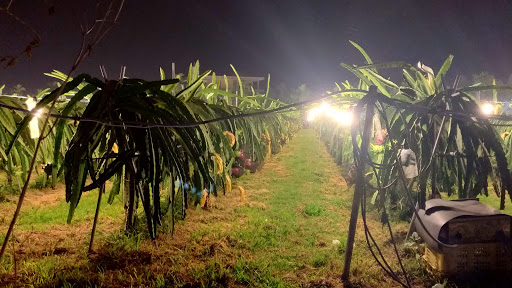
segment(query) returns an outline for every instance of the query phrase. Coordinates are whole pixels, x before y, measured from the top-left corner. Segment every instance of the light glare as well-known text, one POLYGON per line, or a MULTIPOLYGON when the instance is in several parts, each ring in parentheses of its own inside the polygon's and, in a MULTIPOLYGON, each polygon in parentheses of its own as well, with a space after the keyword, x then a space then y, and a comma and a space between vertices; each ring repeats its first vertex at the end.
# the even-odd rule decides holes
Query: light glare
POLYGON ((313 108, 308 112, 307 121, 311 122, 315 120, 317 116, 324 115, 328 116, 340 124, 344 126, 351 126, 353 118, 352 112, 345 110, 341 110, 337 108, 330 106, 327 102, 323 102, 320 106, 313 108))
POLYGON ((39 118, 40 117, 42 113, 42 109, 39 109, 34 112, 34 117, 39 118))
POLYGON ((487 115, 491 115, 494 114, 494 105, 493 105, 490 103, 484 103, 481 107, 482 112, 487 115))
POLYGON ((34 114, 33 118, 29 123, 30 138, 35 139, 39 137, 38 118, 41 115, 42 111, 41 109, 35 110, 37 111, 32 112, 34 109, 36 105, 36 101, 33 99, 29 97, 26 101, 27 108, 34 114))

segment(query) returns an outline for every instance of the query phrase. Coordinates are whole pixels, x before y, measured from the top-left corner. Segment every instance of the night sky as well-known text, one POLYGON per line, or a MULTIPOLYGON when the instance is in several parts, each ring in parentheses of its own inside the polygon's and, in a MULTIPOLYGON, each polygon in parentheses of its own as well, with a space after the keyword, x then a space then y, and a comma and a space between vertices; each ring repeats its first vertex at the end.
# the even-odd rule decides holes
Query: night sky
MULTIPOLYGON (((476 73, 486 71, 505 81, 512 72, 512 3, 507 0, 478 1, 468 0, 383 0, 379 1, 305 0, 195 0, 181 1, 147 0, 143 1, 127 0, 119 23, 77 70, 100 77, 98 65, 104 65, 110 77, 117 79, 121 65, 127 66, 127 76, 155 80, 159 78, 159 66, 170 72, 171 62, 176 62, 177 72, 185 72, 190 62, 200 60, 202 69, 212 69, 219 74, 230 73, 229 64, 233 64, 244 76, 266 76, 270 72, 273 85, 283 82, 292 88, 304 83, 317 93, 332 89, 334 81, 350 80, 351 75, 340 67, 338 63, 363 64, 363 58, 348 40, 353 40, 365 48, 375 62, 394 61, 423 62, 437 70, 449 54, 455 54, 451 75, 476 73)), ((0 70, 0 84, 7 84, 7 90, 18 82, 31 91, 44 87, 53 80, 42 74, 55 69, 67 71, 79 46, 80 35, 79 22, 90 1, 15 0, 11 9, 18 16, 34 27, 41 34, 42 42, 28 61, 25 56, 13 67, 0 70), (55 3, 55 13, 49 16, 48 7, 55 3)), ((18 53, 32 38, 30 32, 0 13, 0 56, 18 53)), ((7 0, 0 0, 0 5, 5 7, 7 0)))

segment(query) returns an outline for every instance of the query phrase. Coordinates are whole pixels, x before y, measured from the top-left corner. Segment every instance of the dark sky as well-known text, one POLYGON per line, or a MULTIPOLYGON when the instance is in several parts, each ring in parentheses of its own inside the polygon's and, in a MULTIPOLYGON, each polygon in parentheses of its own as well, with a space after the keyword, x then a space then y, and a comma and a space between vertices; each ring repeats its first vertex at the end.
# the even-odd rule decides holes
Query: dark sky
MULTIPOLYGON (((506 81, 512 70, 512 4, 507 0, 478 1, 474 0, 363 0, 356 1, 330 0, 195 0, 181 1, 159 0, 126 0, 120 23, 95 49, 92 54, 80 67, 79 71, 99 76, 98 65, 103 64, 111 77, 116 79, 121 65, 127 65, 127 76, 150 80, 159 78, 159 66, 170 72, 171 61, 176 63, 178 72, 185 72, 190 62, 200 60, 202 68, 230 74, 229 64, 234 64, 241 74, 248 76, 265 76, 270 73, 273 84, 284 82, 292 88, 304 82, 317 92, 332 89, 334 81, 342 81, 351 76, 339 66, 340 62, 362 64, 364 60, 348 41, 353 40, 365 48, 375 62, 400 60, 415 63, 420 60, 437 70, 449 53, 455 56, 451 74, 469 74, 487 71, 506 81)), ((67 71, 79 46, 79 21, 89 4, 96 1, 15 0, 11 10, 38 30, 42 38, 41 46, 35 50, 30 60, 24 58, 14 67, 0 70, 0 82, 10 86, 19 83, 30 89, 42 88, 52 80, 42 74, 53 69, 67 71), (48 15, 48 3, 55 2, 56 13, 48 15)), ((0 55, 12 54, 23 48, 31 39, 29 32, 0 13, 0 55)), ((0 0, 0 5, 5 6, 6 0, 0 0)))

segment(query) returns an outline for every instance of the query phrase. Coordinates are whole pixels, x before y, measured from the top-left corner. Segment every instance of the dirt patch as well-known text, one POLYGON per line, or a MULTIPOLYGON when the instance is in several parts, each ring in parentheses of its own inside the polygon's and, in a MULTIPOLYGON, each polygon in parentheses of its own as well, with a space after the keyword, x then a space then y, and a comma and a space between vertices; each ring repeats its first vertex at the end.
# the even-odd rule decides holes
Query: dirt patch
POLYGON ((54 188, 44 188, 40 190, 32 190, 28 191, 24 200, 24 205, 43 206, 50 206, 58 204, 61 201, 65 199, 65 184, 59 184, 54 188))
POLYGON ((288 170, 283 166, 285 165, 280 165, 276 164, 274 168, 273 168, 277 176, 282 177, 286 177, 290 175, 288 170))
POLYGON ((252 201, 246 204, 247 206, 253 208, 251 207, 256 207, 261 209, 262 210, 266 210, 270 207, 264 203, 252 201))
POLYGON ((265 164, 265 169, 268 169, 273 171, 277 177, 286 177, 290 175, 288 170, 287 170, 285 166, 278 162, 277 162, 275 158, 273 160, 272 158, 269 162, 265 164))
POLYGON ((338 175, 334 175, 329 178, 329 181, 335 185, 341 187, 347 187, 347 184, 345 180, 342 176, 338 175))
MULTIPOLYGON (((55 225, 44 231, 30 231, 14 232, 15 248, 19 259, 21 255, 21 259, 34 258, 38 258, 50 255, 60 255, 64 254, 71 255, 80 253, 82 248, 89 243, 92 223, 81 222, 83 223, 68 225, 55 225)), ((96 234, 96 244, 101 245, 97 235, 108 235, 113 233, 119 229, 122 223, 118 220, 113 220, 109 218, 99 218, 96 234)))
POLYGON ((110 253, 105 249, 101 249, 100 251, 93 253, 89 254, 89 259, 91 266, 107 270, 118 270, 123 269, 130 266, 134 263, 145 266, 152 263, 152 254, 146 251, 126 251, 122 253, 116 253, 114 254, 110 253))
MULTIPOLYGON (((213 259, 231 268, 242 252, 246 260, 252 257, 237 249, 242 244, 221 232, 230 228, 230 224, 233 220, 233 211, 239 201, 235 194, 217 197, 214 207, 206 209, 188 209, 186 221, 176 225, 175 232, 172 237, 161 230, 156 241, 141 241, 137 247, 129 247, 114 240, 106 240, 105 235, 109 235, 122 229, 122 219, 100 219, 92 254, 86 254, 92 223, 83 223, 53 226, 46 231, 23 231, 14 233, 17 264, 33 262, 51 256, 59 264, 55 268, 55 279, 49 282, 48 287, 59 286, 64 282, 75 283, 79 286, 89 283, 100 286, 117 287, 140 286, 133 280, 135 276, 145 275, 145 287, 158 277, 164 277, 165 283, 174 286, 177 279, 194 287, 202 285, 190 274, 207 269, 213 259), (219 230, 206 235, 197 241, 192 239, 199 231, 210 229, 213 222, 219 230), (76 271, 80 271, 80 276, 76 275, 76 271)), ((0 282, 8 284, 16 282, 13 269, 6 274, 0 276, 0 282)), ((231 280, 224 278, 215 280, 228 285, 231 280)), ((18 275, 19 284, 27 283, 31 278, 21 279, 18 275)), ((7 253, 12 260, 12 249, 8 248, 7 253)), ((218 267, 214 269, 226 269, 218 267)), ((38 273, 35 271, 26 273, 38 273)))
MULTIPOLYGON (((55 189, 51 188, 45 188, 40 190, 36 189, 29 189, 26 194, 23 202, 22 211, 28 209, 32 206, 46 207, 56 205, 61 201, 65 199, 65 184, 58 184, 55 189)), ((0 225, 8 223, 12 217, 16 209, 16 205, 19 199, 19 195, 8 195, 8 203, 0 203, 0 209, 2 212, 2 216, 0 216, 0 225)))

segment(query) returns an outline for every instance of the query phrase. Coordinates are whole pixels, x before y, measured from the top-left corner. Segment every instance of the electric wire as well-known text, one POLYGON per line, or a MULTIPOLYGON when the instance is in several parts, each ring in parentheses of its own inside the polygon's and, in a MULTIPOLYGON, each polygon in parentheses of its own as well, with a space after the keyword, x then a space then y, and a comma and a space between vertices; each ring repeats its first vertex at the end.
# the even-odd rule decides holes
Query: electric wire
MULTIPOLYGON (((372 120, 366 119, 364 131, 361 131, 361 125, 357 125, 359 129, 352 129, 352 140, 354 151, 354 160, 358 173, 358 181, 362 181, 363 185, 357 186, 363 190, 358 192, 361 193, 361 202, 360 202, 366 240, 369 250, 376 261, 379 265, 386 273, 389 276, 403 287, 411 287, 406 276, 407 284, 403 283, 399 277, 395 273, 386 260, 371 233, 366 222, 366 189, 368 182, 363 176, 364 166, 370 157, 367 150, 363 155, 360 150, 357 143, 354 139, 359 131, 359 135, 363 138, 364 135, 368 135, 370 127, 367 123, 372 120), (371 240, 381 259, 379 260, 373 250, 372 245, 369 240, 371 240)), ((362 114, 362 107, 366 104, 368 110, 371 103, 363 103, 362 105, 360 102, 356 108, 357 115, 362 114)), ((378 180, 378 174, 376 173, 375 166, 373 166, 374 172, 378 180)), ((380 181, 376 184, 381 188, 380 181)), ((405 270, 402 270, 405 276, 405 270)), ((374 109, 372 105, 372 109, 374 109)))
MULTIPOLYGON (((388 227, 389 232, 396 256, 407 283, 407 287, 412 287, 408 276, 406 271, 404 267, 396 245, 387 214, 386 209, 384 204, 383 207, 383 215, 385 215, 385 221, 388 227)), ((375 175, 376 175, 377 186, 379 190, 377 191, 384 193, 385 193, 385 191, 382 186, 382 184, 377 172, 377 167, 373 165, 371 161, 367 161, 367 162, 373 170, 375 175)), ((368 151, 366 151, 367 155, 367 159, 370 159, 369 155, 370 156, 368 151)), ((396 160, 394 164, 400 164, 396 160)), ((366 205, 366 201, 363 201, 364 205, 366 205)), ((380 111, 380 108, 376 110, 380 111)), ((366 194, 365 196, 362 197, 366 197, 366 194)), ((383 110, 382 113, 384 113, 383 110)))
MULTIPOLYGON (((373 238, 366 223, 366 194, 363 186, 363 199, 361 203, 362 215, 367 243, 369 250, 376 261, 389 276, 403 287, 412 287, 409 279, 402 262, 394 238, 385 207, 383 209, 386 224, 387 224, 394 250, 401 269, 404 275, 407 284, 403 283, 392 270, 380 251, 377 244, 373 238), (382 260, 378 259, 372 248, 371 239, 382 260)), ((400 163, 399 156, 395 152, 395 161, 389 165, 379 165, 371 160, 369 153, 365 151, 366 155, 362 156, 358 146, 354 146, 354 157, 359 160, 358 163, 362 160, 372 168, 377 180, 377 188, 369 183, 364 183, 370 187, 375 188, 381 193, 385 193, 385 188, 389 187, 400 178, 406 192, 408 203, 414 211, 417 220, 430 238, 439 244, 445 247, 456 247, 453 245, 449 245, 441 242, 428 231, 423 222, 419 217, 418 212, 414 206, 411 192, 405 180, 404 170, 398 169, 398 176, 392 182, 383 187, 377 170, 381 170, 400 163)), ((389 140, 392 146, 392 150, 398 151, 396 146, 395 139, 385 112, 383 103, 378 100, 373 105, 367 104, 367 109, 373 109, 377 108, 378 113, 383 117, 386 127, 389 132, 389 140), (378 103, 381 105, 374 105, 378 103)), ((429 114, 443 115, 441 126, 443 126, 447 117, 468 118, 458 113, 447 113, 447 111, 427 111, 429 114)), ((434 142, 432 154, 426 167, 422 172, 429 169, 437 149, 442 129, 440 129, 434 142)), ((398 107, 401 105, 392 105, 398 112, 400 117, 403 119, 403 107, 398 107)), ((410 140, 409 131, 405 131, 406 135, 406 139, 410 140)), ((359 126, 359 135, 362 135, 361 126, 359 126)), ((427 112, 416 110, 417 113, 427 112)), ((404 125, 408 124, 404 120, 404 125)))
POLYGON ((373 257, 377 263, 391 278, 402 286, 408 288, 400 279, 394 272, 387 262, 375 240, 371 234, 370 230, 368 227, 366 219, 366 211, 364 203, 366 202, 366 197, 363 193, 361 204, 360 202, 361 208, 361 214, 362 216, 365 235, 366 242, 369 250, 373 257), (374 246, 382 260, 382 262, 378 258, 372 248, 372 243, 371 245, 370 240, 372 241, 374 246))
MULTIPOLYGON (((364 190, 363 192, 361 204, 362 216, 365 230, 365 234, 369 235, 374 245, 382 259, 382 261, 389 270, 383 269, 389 274, 387 275, 392 275, 393 279, 404 287, 408 288, 411 287, 407 275, 402 266, 402 270, 405 276, 408 285, 405 285, 395 273, 386 260, 381 251, 378 245, 375 240, 371 234, 370 230, 368 227, 366 219, 366 194, 364 190)), ((375 167, 372 167, 373 171, 376 176, 379 191, 381 191, 381 186, 379 178, 375 167)), ((381 267, 384 268, 378 259, 374 257, 381 267)), ((370 250, 372 249, 370 243, 367 243, 370 250)), ((395 247, 394 239, 391 240, 395 247)))
MULTIPOLYGON (((149 129, 150 128, 188 128, 228 120, 265 115, 275 113, 287 113, 299 110, 285 110, 316 102, 333 96, 330 94, 319 97, 267 110, 248 113, 243 113, 230 115, 207 120, 183 123, 164 123, 160 124, 134 121, 111 121, 107 122, 100 119, 96 119, 81 117, 42 113, 44 115, 61 120, 67 120, 98 123, 106 126, 117 127, 149 129)), ((494 123, 489 120, 508 122, 512 122, 512 116, 504 115, 492 115, 488 116, 484 115, 466 114, 446 109, 440 110, 428 108, 424 106, 386 97, 386 104, 394 107, 402 119, 405 120, 402 112, 405 110, 420 114, 438 115, 443 116, 442 125, 444 124, 446 117, 449 117, 461 120, 488 121, 482 124, 501 127, 506 126, 512 126, 512 123, 494 123)), ((427 235, 439 245, 446 247, 456 247, 456 245, 450 245, 441 242, 428 231, 420 217, 415 207, 413 198, 405 179, 404 170, 398 169, 398 175, 391 183, 384 185, 380 182, 377 171, 381 169, 396 166, 399 161, 398 155, 395 152, 395 161, 391 164, 385 165, 371 161, 369 157, 361 156, 360 151, 354 145, 354 157, 365 157, 364 162, 372 168, 377 179, 377 187, 369 186, 384 193, 386 189, 390 187, 400 180, 404 186, 408 202, 410 206, 413 210, 417 220, 425 231, 427 235)), ((385 259, 370 231, 366 223, 366 208, 364 204, 366 201, 366 196, 363 192, 363 200, 361 204, 362 213, 367 243, 371 253, 377 262, 386 273, 394 280, 404 287, 411 287, 410 281, 404 268, 395 243, 390 224, 388 219, 386 221, 395 252, 401 268, 404 274, 407 284, 403 283, 391 268, 385 259), (383 261, 379 261, 371 246, 370 240, 371 240, 383 261)), ((383 103, 378 98, 373 107, 367 104, 367 109, 372 109, 376 108, 379 113, 384 119, 388 133, 388 137, 393 151, 398 151, 396 145, 394 136, 388 122, 383 103), (380 109, 376 107, 379 102, 380 109)), ((25 113, 33 113, 32 111, 17 107, 0 103, 1 107, 25 113)), ((421 172, 429 168, 435 153, 441 133, 441 129, 436 138, 433 149, 434 150, 430 158, 429 163, 421 172)), ((342 91, 345 93, 362 92, 358 89, 342 91)), ((409 130, 405 129, 406 139, 410 140, 409 130)), ((361 127, 359 127, 359 134, 362 135, 361 127)), ((387 212, 384 210, 385 214, 387 218, 387 212)))
MULTIPOLYGON (((448 247, 453 248, 457 246, 455 245, 446 244, 440 241, 430 233, 421 219, 415 206, 413 198, 411 192, 408 187, 406 183, 404 172, 402 169, 397 169, 400 177, 404 186, 404 190, 406 191, 406 195, 410 206, 413 210, 417 220, 425 231, 427 235, 439 245, 443 247, 448 247)), ((389 140, 393 148, 393 150, 398 151, 392 134, 387 118, 387 117, 384 113, 380 115, 384 118, 384 121, 389 132, 388 133, 389 140)), ((397 162, 399 162, 398 153, 393 153, 397 162)))
MULTIPOLYGON (((56 114, 49 114, 50 117, 58 119, 75 121, 92 122, 113 127, 144 128, 187 128, 222 121, 255 116, 260 116, 277 112, 284 110, 317 102, 326 98, 332 97, 333 94, 321 95, 323 96, 291 104, 268 110, 246 113, 236 114, 207 120, 183 123, 163 123, 163 124, 132 121, 111 121, 107 122, 102 119, 98 119, 73 116, 68 116, 56 114)), ((396 104, 396 108, 400 108, 404 110, 409 110, 415 113, 428 114, 433 114, 443 116, 448 116, 462 120, 494 120, 508 122, 512 122, 512 115, 483 115, 467 114, 454 111, 445 110, 441 111, 420 105, 386 97, 388 101, 392 101, 396 104)), ((25 113, 32 113, 32 111, 22 108, 0 103, 0 107, 25 113)), ((347 94, 355 92, 361 92, 365 90, 352 89, 346 90, 339 93, 347 94)), ((502 123, 486 123, 484 124, 495 126, 512 126, 512 123, 508 124, 502 123)), ((351 105, 361 99, 354 99, 352 102, 349 101, 345 102, 351 105)), ((49 115, 43 112, 41 115, 49 115)), ((291 112, 296 110, 282 112, 291 112)))
MULTIPOLYGON (((283 111, 285 110, 302 106, 316 102, 326 98, 331 97, 331 95, 325 95, 325 94, 319 97, 279 107, 272 109, 247 113, 243 113, 230 115, 207 120, 182 123, 165 123, 161 124, 157 123, 151 123, 136 121, 125 121, 119 120, 105 121, 102 119, 98 119, 74 116, 69 116, 54 114, 40 113, 43 115, 62 120, 80 121, 85 122, 90 122, 112 127, 137 128, 145 129, 152 128, 189 128, 217 122, 242 118, 267 115, 268 114, 293 112, 298 110, 283 111)), ((30 110, 1 103, 0 106, 1 107, 29 114, 34 112, 30 110)), ((352 91, 347 90, 343 93, 348 93, 352 91)), ((355 89, 356 92, 361 90, 355 89)))
MULTIPOLYGON (((393 235, 385 207, 385 204, 383 207, 383 215, 386 215, 384 219, 388 228, 390 234, 391 242, 393 245, 395 253, 401 269, 406 281, 406 284, 402 282, 398 276, 394 272, 383 256, 378 245, 375 240, 371 237, 373 244, 378 250, 384 264, 390 271, 385 270, 388 275, 393 275, 392 278, 397 282, 404 287, 412 287, 408 276, 402 263, 393 235)), ((371 159, 368 151, 363 152, 365 153, 363 157, 360 156, 361 151, 357 149, 356 157, 359 156, 359 159, 364 159, 366 163, 371 167, 375 176, 377 184, 377 187, 375 187, 369 183, 364 183, 368 186, 373 187, 380 193, 385 193, 385 189, 393 184, 399 178, 396 178, 389 184, 383 187, 381 182, 378 170, 382 170, 384 168, 388 168, 390 165, 384 165, 380 167, 377 167, 375 162, 371 161, 371 159)), ((363 189, 363 200, 361 201, 362 213, 363 222, 366 223, 366 193, 363 189)), ((368 226, 365 223, 365 232, 371 236, 368 226)), ((398 163, 396 161, 391 165, 396 165, 398 163)), ((377 262, 381 262, 379 260, 374 257, 377 262)), ((369 104, 366 109, 370 109, 369 104)), ((368 242, 369 249, 371 249, 370 245, 368 242)), ((376 109, 380 112, 381 109, 376 109)), ((383 268, 381 264, 379 264, 383 268)))
MULTIPOLYGON (((373 257, 381 268, 394 280, 398 282, 405 287, 401 281, 387 262, 375 240, 372 235, 367 225, 366 218, 366 207, 364 204, 366 201, 366 192, 363 185, 363 190, 361 204, 360 202, 361 208, 361 212, 366 242, 369 250, 373 257), (374 246, 382 260, 382 262, 378 258, 373 250, 371 241, 372 241, 374 246)), ((356 167, 361 165, 361 158, 358 153, 354 153, 354 160, 356 167)), ((362 170, 359 170, 359 173, 362 173, 362 170)))

